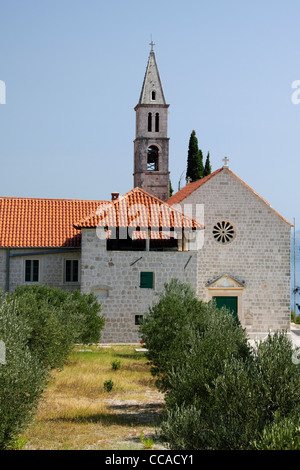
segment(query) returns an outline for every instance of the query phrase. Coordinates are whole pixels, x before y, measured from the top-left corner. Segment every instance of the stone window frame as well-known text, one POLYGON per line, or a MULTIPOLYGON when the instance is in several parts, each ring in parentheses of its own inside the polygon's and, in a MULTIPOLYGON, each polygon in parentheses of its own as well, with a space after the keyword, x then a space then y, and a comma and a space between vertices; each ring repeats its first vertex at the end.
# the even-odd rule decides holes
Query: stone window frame
POLYGON ((208 294, 208 301, 210 301, 215 297, 237 297, 237 316, 241 323, 243 322, 243 292, 244 288, 242 287, 209 287, 207 288, 208 294))
POLYGON ((244 280, 239 280, 234 276, 227 273, 223 273, 214 279, 208 281, 205 287, 206 289, 206 297, 209 302, 215 297, 237 297, 237 315, 240 322, 244 325, 243 301, 244 291, 246 284, 244 280))

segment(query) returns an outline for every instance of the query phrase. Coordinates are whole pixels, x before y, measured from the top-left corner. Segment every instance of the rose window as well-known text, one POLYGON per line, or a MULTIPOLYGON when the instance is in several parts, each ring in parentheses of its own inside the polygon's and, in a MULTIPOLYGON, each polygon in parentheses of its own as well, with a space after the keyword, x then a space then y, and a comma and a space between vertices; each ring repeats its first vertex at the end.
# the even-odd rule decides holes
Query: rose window
POLYGON ((235 230, 233 226, 230 222, 226 221, 219 221, 213 228, 213 236, 216 241, 221 243, 224 244, 228 243, 232 241, 235 235, 235 230))

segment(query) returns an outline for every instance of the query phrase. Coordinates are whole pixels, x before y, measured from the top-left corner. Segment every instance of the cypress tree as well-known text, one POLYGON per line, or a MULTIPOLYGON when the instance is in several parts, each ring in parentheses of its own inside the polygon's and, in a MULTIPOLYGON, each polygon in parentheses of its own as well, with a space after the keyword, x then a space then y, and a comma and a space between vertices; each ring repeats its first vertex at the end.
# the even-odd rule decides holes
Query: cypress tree
POLYGON ((170 198, 173 194, 173 189, 172 184, 170 179, 169 186, 169 196, 170 198))
POLYGON ((199 150, 198 146, 198 142, 195 130, 193 130, 190 137, 188 151, 187 167, 186 178, 191 178, 191 181, 197 181, 203 177, 203 158, 201 150, 199 150))
POLYGON ((197 174, 199 175, 197 179, 197 180, 203 178, 204 174, 203 156, 202 150, 200 149, 199 148, 198 157, 198 163, 197 174))
POLYGON ((211 174, 211 169, 210 158, 209 151, 206 159, 204 171, 203 176, 206 176, 211 174))

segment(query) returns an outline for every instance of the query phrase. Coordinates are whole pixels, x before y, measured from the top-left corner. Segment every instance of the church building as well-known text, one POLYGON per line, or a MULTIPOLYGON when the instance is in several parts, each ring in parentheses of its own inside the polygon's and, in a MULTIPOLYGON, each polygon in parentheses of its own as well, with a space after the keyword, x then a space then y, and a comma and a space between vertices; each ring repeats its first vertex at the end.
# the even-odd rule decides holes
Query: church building
POLYGON ((197 181, 191 182, 169 198, 169 157, 168 110, 152 43, 139 101, 136 107, 136 134, 134 142, 134 188, 124 195, 112 192, 110 200, 79 200, 0 197, 0 288, 5 292, 12 292, 17 285, 39 283, 70 290, 79 289, 84 293, 94 292, 102 306, 102 314, 106 319, 101 342, 134 343, 139 342, 138 328, 140 319, 157 298, 157 293, 162 291, 164 284, 175 277, 191 285, 200 299, 207 301, 214 299, 218 307, 226 306, 247 330, 250 338, 265 336, 269 331, 290 330, 290 223, 271 207, 269 203, 237 176, 229 167, 228 159, 224 158, 222 166, 211 174, 197 181))

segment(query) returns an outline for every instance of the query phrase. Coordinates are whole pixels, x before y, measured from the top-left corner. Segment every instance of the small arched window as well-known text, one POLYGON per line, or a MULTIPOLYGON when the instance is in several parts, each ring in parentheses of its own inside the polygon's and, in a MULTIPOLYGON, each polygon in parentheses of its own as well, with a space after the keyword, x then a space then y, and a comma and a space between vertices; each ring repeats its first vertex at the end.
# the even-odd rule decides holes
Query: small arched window
POLYGON ((152 132, 152 113, 148 113, 148 132, 152 132))
POLYGON ((159 113, 156 113, 155 116, 155 132, 159 132, 159 113))
POLYGON ((156 100, 156 91, 152 91, 151 94, 151 100, 154 101, 156 100))
POLYGON ((159 170, 158 159, 158 154, 159 152, 157 147, 153 145, 149 147, 147 151, 147 171, 157 171, 159 170))

